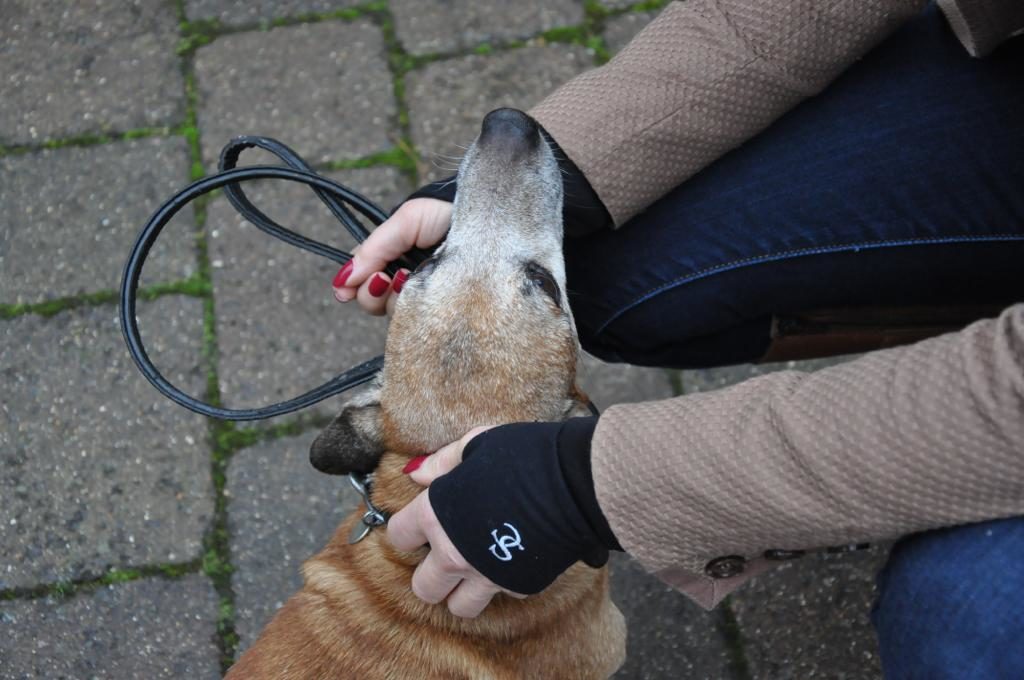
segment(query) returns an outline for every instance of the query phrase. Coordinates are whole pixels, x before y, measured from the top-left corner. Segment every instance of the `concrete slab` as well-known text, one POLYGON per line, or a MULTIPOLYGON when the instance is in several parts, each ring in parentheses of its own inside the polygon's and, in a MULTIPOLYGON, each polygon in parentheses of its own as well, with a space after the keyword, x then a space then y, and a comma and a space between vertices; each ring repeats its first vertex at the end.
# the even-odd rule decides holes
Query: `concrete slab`
POLYGON ((684 678, 730 678, 729 653, 718 624, 720 615, 703 611, 681 594, 645 572, 641 566, 624 554, 613 554, 611 561, 612 597, 626 618, 628 630, 626 663, 613 677, 617 680, 684 678))
POLYGON ((782 566, 753 580, 732 596, 732 606, 744 641, 745 653, 753 678, 842 678, 846 680, 873 680, 882 678, 877 649, 877 640, 868 615, 875 598, 874 575, 884 564, 888 554, 887 545, 865 551, 846 554, 813 554, 782 566))
POLYGON ((163 0, 135 0, 127 11, 124 3, 117 0, 97 0, 86 3, 69 3, 58 0, 4 1, 0 26, 0 102, 0 145, 30 144, 82 134, 176 124, 184 118, 185 94, 179 61, 174 49, 178 39, 178 26, 173 5, 163 0))
POLYGON ((606 23, 603 35, 609 51, 613 54, 621 50, 638 33, 660 13, 658 12, 629 12, 610 18, 606 23))
POLYGON ((218 20, 223 26, 235 27, 259 24, 273 19, 280 18, 303 16, 315 13, 326 13, 363 4, 362 0, 186 0, 186 15, 191 20, 218 20))
MULTIPOLYGON (((730 598, 744 642, 746 656, 755 678, 794 678, 817 677, 880 678, 875 635, 867 615, 875 597, 874 575, 884 562, 888 551, 884 546, 869 551, 835 555, 813 554, 757 577, 730 598)), ((682 383, 685 394, 717 389, 778 370, 814 371, 854 359, 857 355, 823 359, 756 365, 746 365, 682 372, 682 383)))
POLYGON ((580 24, 583 20, 583 4, 569 0, 523 0, 513 3, 484 3, 473 0, 392 0, 390 6, 395 19, 396 32, 403 46, 409 53, 417 55, 452 52, 490 42, 504 42, 531 37, 551 28, 580 24))
MULTIPOLYGON (((0 547, 0 590, 98 576, 108 568, 189 561, 200 554, 202 536, 213 514, 205 422, 156 393, 131 363, 122 340, 113 305, 64 312, 47 320, 30 314, 0 324, 0 372, 4 376, 5 396, 0 411, 0 547)), ((179 386, 199 392, 205 382, 198 363, 202 329, 201 301, 167 296, 142 307, 139 321, 151 355, 165 375, 179 386)))
MULTIPOLYGON (((117 288, 131 245, 153 211, 189 181, 188 151, 184 139, 173 137, 134 140, 84 148, 66 148, 0 158, 0 209, 5 217, 0 223, 0 275, 0 302, 12 303, 35 302, 117 288)), ((191 208, 186 208, 167 226, 148 259, 142 278, 142 285, 188 277, 195 272, 194 218, 191 208)))
POLYGON ((406 76, 406 101, 409 108, 412 137, 423 160, 436 166, 428 169, 428 179, 437 179, 453 174, 463 151, 477 136, 484 115, 495 108, 510 106, 526 110, 538 103, 559 85, 593 65, 592 58, 583 47, 569 45, 527 46, 489 55, 474 55, 432 63, 406 76))
POLYGON ((239 653, 249 647, 275 612, 302 584, 300 565, 324 546, 344 517, 356 507, 360 500, 345 477, 328 476, 318 472, 309 464, 308 450, 317 433, 312 432, 301 436, 278 440, 251 447, 236 454, 229 467, 227 488, 232 561, 236 568, 232 576, 232 586, 235 593, 236 629, 240 639, 239 653))
POLYGON ((326 21, 223 36, 197 51, 195 65, 199 94, 198 118, 202 131, 203 154, 208 169, 215 168, 220 149, 233 137, 244 134, 268 135, 283 141, 311 163, 356 158, 392 147, 396 138, 392 125, 397 113, 380 29, 368 21, 326 21))
MULTIPOLYGON (((383 353, 387 320, 362 314, 357 308, 335 302, 330 284, 339 267, 329 261, 285 245, 244 222, 223 197, 211 204, 207 220, 217 312, 217 331, 220 350, 219 373, 224 403, 232 407, 258 406, 296 396, 364 360, 383 353)), ((280 223, 321 241, 350 251, 354 242, 309 189, 282 181, 246 191, 255 204, 280 223)), ((390 208, 412 191, 405 179, 394 167, 332 172, 329 176, 390 208)), ((331 416, 339 413, 344 394, 313 408, 315 413, 331 416)))
POLYGON ((179 579, 152 578, 106 587, 69 597, 0 602, 0 680, 11 680, 27 678, 220 678, 219 652, 214 641, 218 599, 209 581, 201 575, 190 575, 179 579))

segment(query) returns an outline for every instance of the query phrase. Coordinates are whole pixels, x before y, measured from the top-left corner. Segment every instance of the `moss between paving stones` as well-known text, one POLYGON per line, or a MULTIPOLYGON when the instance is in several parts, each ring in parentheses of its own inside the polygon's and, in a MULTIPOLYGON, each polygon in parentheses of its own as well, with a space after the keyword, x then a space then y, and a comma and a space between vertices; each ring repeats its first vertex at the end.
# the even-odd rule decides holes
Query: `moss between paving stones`
POLYGON ((170 563, 144 566, 136 568, 114 568, 99 576, 63 581, 26 588, 17 588, 0 591, 0 601, 8 601, 18 599, 32 599, 47 598, 62 599, 92 592, 102 587, 148 578, 178 579, 188 574, 197 573, 202 565, 200 559, 184 563, 170 563))

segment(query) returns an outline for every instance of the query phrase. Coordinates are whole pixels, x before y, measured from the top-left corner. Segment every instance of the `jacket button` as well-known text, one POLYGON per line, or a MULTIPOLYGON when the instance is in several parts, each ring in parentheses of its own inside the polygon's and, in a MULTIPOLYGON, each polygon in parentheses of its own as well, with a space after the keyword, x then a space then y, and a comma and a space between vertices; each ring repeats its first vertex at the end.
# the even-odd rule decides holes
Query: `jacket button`
POLYGON ((768 560, 777 561, 782 561, 794 559, 801 557, 805 555, 805 551, 801 550, 768 549, 764 553, 764 558, 768 560))
POLYGON ((742 556, 730 555, 716 558, 707 563, 704 570, 706 575, 716 579, 722 579, 732 577, 741 574, 745 568, 745 560, 742 556))
POLYGON ((845 545, 828 547, 826 549, 826 553, 845 553, 859 551, 867 549, 871 547, 871 543, 854 543, 845 545))

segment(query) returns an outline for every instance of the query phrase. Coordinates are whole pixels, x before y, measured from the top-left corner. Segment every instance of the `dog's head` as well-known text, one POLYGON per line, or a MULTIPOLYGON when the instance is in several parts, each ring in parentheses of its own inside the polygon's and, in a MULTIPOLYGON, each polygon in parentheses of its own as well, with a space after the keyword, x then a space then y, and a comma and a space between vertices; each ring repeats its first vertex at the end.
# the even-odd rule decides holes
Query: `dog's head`
POLYGON ((412 454, 431 451, 460 437, 473 426, 506 422, 562 419, 581 408, 581 396, 574 384, 578 349, 573 319, 567 302, 562 244, 562 183, 559 166, 538 125, 526 113, 500 108, 483 119, 482 131, 461 162, 451 228, 443 245, 411 275, 396 303, 387 338, 384 370, 373 387, 350 404, 314 443, 310 457, 317 468, 334 474, 371 470, 385 449, 412 454))

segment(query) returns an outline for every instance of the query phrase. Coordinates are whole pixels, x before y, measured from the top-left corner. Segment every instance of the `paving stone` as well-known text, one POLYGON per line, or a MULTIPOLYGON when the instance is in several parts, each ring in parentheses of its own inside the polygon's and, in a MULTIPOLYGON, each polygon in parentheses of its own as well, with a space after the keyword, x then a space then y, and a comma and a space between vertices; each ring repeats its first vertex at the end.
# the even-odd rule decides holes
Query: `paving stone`
MULTIPOLYGON (((103 306, 67 311, 46 319, 30 314, 0 323, 0 369, 6 390, 0 410, 0 498, 0 590, 99 575, 109 567, 188 561, 200 555, 202 535, 213 514, 205 422, 164 398, 146 382, 129 359, 117 323, 115 306, 103 306)), ((197 299, 165 297, 141 306, 140 324, 151 355, 164 374, 176 384, 196 394, 205 383, 198 362, 202 330, 202 304, 197 299)))
POLYGON ((308 450, 317 433, 312 432, 301 436, 264 443, 241 451, 233 458, 228 473, 229 520, 232 558, 235 568, 232 578, 236 609, 236 630, 240 639, 240 652, 250 646, 277 609, 302 586, 300 565, 324 546, 340 523, 359 504, 359 498, 345 477, 330 476, 318 472, 309 464, 308 450))
POLYGON ((810 372, 856 359, 861 355, 845 355, 841 356, 819 359, 758 364, 745 364, 708 369, 688 370, 681 372, 683 389, 684 393, 704 392, 722 388, 758 376, 782 370, 795 370, 810 372))
MULTIPOLYGON (((60 149, 0 158, 0 209, 5 217, 0 223, 0 302, 15 303, 40 301, 118 287, 124 264, 132 244, 153 210, 189 181, 188 149, 184 140, 176 137, 132 140, 93 147, 60 149)), ((141 281, 142 285, 190 276, 195 269, 192 209, 186 208, 167 226, 148 259, 141 281)))
POLYGON ((719 613, 705 612, 681 594, 645 572, 642 567, 624 554, 614 553, 611 560, 612 597, 626 618, 628 629, 626 664, 613 676, 616 680, 628 680, 676 678, 730 678, 728 650, 718 626, 719 613))
POLYGON ((268 135, 283 141, 311 163, 360 157, 392 147, 396 133, 392 126, 397 113, 380 29, 366 21, 351 22, 326 21, 223 36, 197 52, 195 66, 200 99, 198 116, 202 132, 203 154, 208 167, 215 167, 220 149, 233 137, 244 134, 268 135))
POLYGON ((255 24, 277 18, 301 16, 313 13, 324 13, 364 4, 363 0, 186 0, 186 14, 190 20, 216 20, 226 26, 234 27, 255 24))
POLYGON ((868 615, 875 598, 874 577, 887 558, 888 546, 879 546, 866 551, 837 555, 812 554, 759 576, 734 594, 731 600, 744 643, 745 654, 754 678, 841 678, 846 680, 882 678, 875 634, 868 615))
MULTIPOLYGON (((329 261, 285 245, 244 222, 223 197, 218 199, 209 208, 207 226, 211 233, 210 250, 217 309, 217 332, 220 351, 219 374, 224 402, 231 407, 252 407, 290 398, 308 390, 360 362, 383 352, 387 323, 384 318, 370 317, 351 305, 341 305, 334 300, 330 284, 339 267, 329 261)), ((247 191, 253 202, 278 222, 320 241, 351 251, 354 242, 307 188, 281 181, 247 191)), ((391 167, 329 173, 330 177, 362 193, 389 209, 412 190, 402 175, 391 167)), ((315 413, 336 416, 346 395, 338 396, 313 408, 315 413)))
POLYGON ((390 6, 395 19, 395 30, 403 46, 409 53, 419 55, 464 49, 488 42, 504 42, 531 37, 551 28, 580 24, 584 19, 582 4, 571 0, 522 0, 512 3, 485 3, 474 0, 391 0, 390 6))
POLYGON ((179 62, 174 51, 179 33, 173 5, 163 0, 100 0, 70 3, 57 0, 6 0, 0 6, 0 101, 0 144, 24 144, 88 133, 176 124, 182 120, 185 108, 185 93, 179 62))
POLYGON ((545 46, 530 46, 488 55, 474 55, 435 62, 406 76, 406 100, 409 108, 412 137, 422 157, 429 160, 437 156, 441 158, 431 175, 436 178, 452 175, 463 151, 478 135, 482 119, 489 111, 506 105, 526 110, 538 103, 559 85, 592 66, 592 60, 585 48, 568 45, 549 45, 545 46))
POLYGON ((669 398, 673 393, 668 371, 662 369, 633 366, 626 364, 614 364, 605 362, 585 353, 577 378, 579 385, 597 407, 602 411, 614 404, 645 401, 669 398))
MULTIPOLYGON (((807 677, 878 678, 877 644, 868 617, 874 597, 874 575, 884 562, 888 548, 882 547, 865 552, 835 555, 813 554, 757 577, 734 594, 732 601, 745 645, 745 651, 755 678, 803 678, 807 677)), ((681 372, 684 393, 714 390, 778 370, 800 370, 810 372, 855 359, 859 354, 823 359, 725 367, 681 372)))
POLYGON ((603 34, 608 49, 613 54, 621 50, 634 36, 657 16, 659 12, 629 12, 611 18, 607 21, 603 34))
POLYGON ((146 579, 102 588, 70 597, 0 602, 0 680, 29 678, 220 678, 219 653, 214 640, 218 599, 209 581, 200 575, 191 575, 178 579, 146 579))

